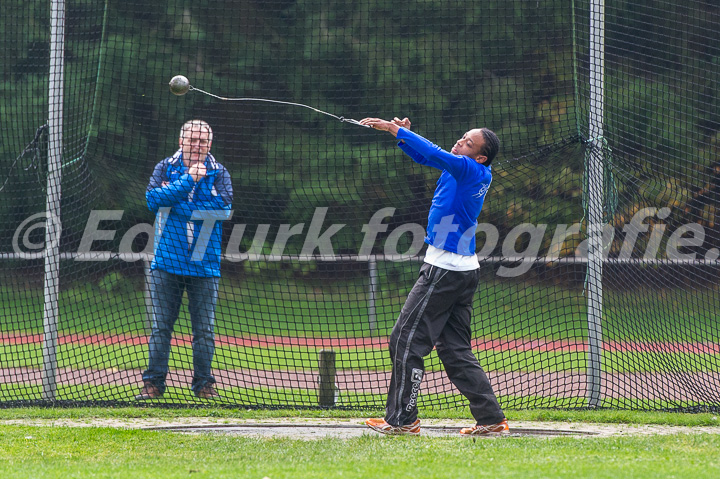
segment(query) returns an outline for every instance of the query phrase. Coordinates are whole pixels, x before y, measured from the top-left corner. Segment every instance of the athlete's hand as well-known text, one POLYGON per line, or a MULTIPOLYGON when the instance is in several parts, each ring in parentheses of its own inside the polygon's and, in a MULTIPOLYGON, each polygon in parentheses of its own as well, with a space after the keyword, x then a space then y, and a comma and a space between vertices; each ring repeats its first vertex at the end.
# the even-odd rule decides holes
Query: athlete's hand
POLYGON ((392 124, 392 123, 382 119, 378 118, 365 118, 361 120, 360 119, 360 123, 367 126, 370 126, 371 128, 383 131, 387 131, 392 124))
POLYGON ((392 122, 391 122, 377 118, 365 118, 359 121, 363 125, 369 126, 374 129, 390 132, 393 136, 397 136, 399 126, 392 122))
POLYGON ((395 117, 392 121, 392 123, 400 127, 402 127, 408 130, 410 130, 411 126, 411 124, 410 120, 406 117, 401 120, 397 117, 395 117))

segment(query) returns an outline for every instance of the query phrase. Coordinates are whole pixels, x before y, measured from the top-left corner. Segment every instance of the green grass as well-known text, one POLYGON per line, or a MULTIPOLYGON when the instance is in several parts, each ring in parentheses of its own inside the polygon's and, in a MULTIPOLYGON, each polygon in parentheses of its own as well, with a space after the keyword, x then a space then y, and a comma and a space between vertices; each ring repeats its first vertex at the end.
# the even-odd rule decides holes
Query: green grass
MULTIPOLYGON (((318 371, 318 353, 323 348, 305 347, 248 347, 220 346, 216 348, 215 365, 223 369, 239 369, 313 371, 318 371)), ((720 372, 720 356, 710 354, 625 352, 607 352, 603 353, 603 371, 615 373, 664 372, 671 364, 673 372, 720 372)), ((476 351, 476 355, 486 371, 555 372, 574 372, 585 371, 587 361, 585 352, 554 352, 505 350, 507 351, 476 351)), ((57 359, 59 368, 120 369, 145 369, 147 362, 147 345, 84 345, 64 344, 57 347, 57 359)), ((386 371, 390 369, 389 355, 385 349, 352 349, 337 349, 336 362, 338 370, 386 371)), ((0 345, 0 355, 4 367, 42 368, 42 347, 39 343, 18 345, 0 345)), ((172 347, 170 361, 170 369, 192 369, 192 348, 184 345, 172 347)), ((443 367, 434 351, 426 359, 426 371, 442 371, 443 367)))
MULTIPOLYGON (((315 281, 274 276, 269 272, 241 279, 225 278, 221 281, 215 332, 221 335, 269 335, 327 337, 351 337, 386 336, 392 327, 416 275, 406 273, 396 281, 390 281, 381 268, 379 291, 376 301, 376 329, 370 332, 368 320, 368 286, 366 278, 338 281, 315 281)), ((477 336, 503 338, 537 338, 583 341, 587 336, 586 300, 581 289, 485 278, 475 298, 475 327, 477 336)), ((677 288, 669 290, 606 291, 604 295, 603 338, 614 341, 720 341, 720 337, 711 313, 720 309, 720 296, 713 288, 698 293, 677 288)), ((140 279, 124 280, 131 285, 114 292, 102 288, 100 283, 84 283, 62 291, 60 295, 60 330, 71 332, 137 333, 146 327, 145 300, 140 279)), ((6 286, 0 287, 0 315, 10 319, 0 323, 0 331, 42 332, 42 290, 6 286)), ((189 319, 183 307, 177 330, 189 333, 189 319)))
MULTIPOLYGON (((405 283, 382 283, 376 301, 376 329, 370 332, 368 318, 368 286, 365 278, 337 282, 324 282, 287 279, 283 281, 271 278, 249 278, 245 281, 226 279, 221 282, 217 310, 216 333, 232 335, 244 334, 296 336, 347 337, 387 336, 390 331, 415 277, 413 273, 405 283)), ((581 339, 585 334, 585 305, 581 292, 554 287, 529 286, 523 287, 499 283, 487 283, 475 299, 477 327, 487 335, 510 337, 541 337, 549 339, 581 339)), ((59 328, 65 331, 91 333, 99 332, 132 333, 144 330, 146 321, 144 293, 140 290, 124 290, 117 293, 107 292, 90 282, 60 292, 59 328)), ((42 290, 1 287, 0 292, 0 313, 13 320, 0 324, 0 331, 42 332, 42 290)), ((189 321, 186 308, 182 308, 177 330, 187 332, 189 321)))
MULTIPOLYGON (((86 402, 96 402, 101 405, 105 402, 110 407, 117 403, 135 405, 142 404, 143 407, 198 407, 204 410, 218 404, 223 403, 233 408, 240 404, 253 408, 296 407, 304 409, 318 406, 318 393, 317 389, 292 388, 280 389, 264 387, 243 388, 237 387, 224 387, 219 389, 221 398, 216 401, 201 400, 194 396, 189 386, 168 386, 162 398, 142 403, 135 402, 134 397, 139 391, 141 384, 138 377, 138 384, 129 386, 62 385, 57 387, 56 398, 58 403, 71 401, 75 404, 86 402)), ((358 393, 350 391, 344 391, 339 395, 337 403, 338 409, 349 408, 356 410, 372 409, 382 407, 385 403, 386 393, 358 393)), ((420 408, 455 408, 464 406, 467 402, 462 396, 449 394, 424 394, 417 400, 420 408)), ((42 387, 38 385, 0 384, 0 396, 9 397, 38 402, 42 400, 42 387)), ((584 400, 575 401, 574 407, 584 407, 584 400)), ((571 407, 570 400, 564 399, 562 405, 571 407)))
MULTIPOLYGON (((364 278, 332 283, 268 276, 222 279, 219 301, 216 334, 237 337, 272 335, 320 337, 381 337, 387 335, 402 305, 408 284, 392 281, 381 274, 381 290, 377 300, 377 330, 369 332, 367 314, 367 285, 364 278)), ((586 336, 585 300, 580 290, 545 285, 484 280, 476 299, 475 336, 492 339, 535 338, 550 340, 583 341, 586 336)), ((608 292, 604 299, 603 339, 610 341, 718 341, 717 328, 707 311, 720 309, 712 289, 702 293, 708 302, 701 307, 689 299, 689 292, 680 289, 650 294, 646 291, 608 292)), ((146 319, 143 293, 136 287, 122 288, 117 294, 91 282, 62 291, 60 299, 60 333, 145 335, 146 319)), ((224 369, 279 370, 310 372, 318 370, 318 347, 234 347, 218 346, 213 367, 224 369)), ((607 373, 698 372, 720 372, 720 354, 661 353, 603 351, 602 368, 607 373)), ((584 373, 588 363, 585 352, 492 350, 476 352, 481 365, 490 372, 557 373, 584 373)), ((141 370, 147 366, 147 346, 63 344, 58 347, 58 365, 62 368, 141 370)), ((42 292, 37 290, 16 290, 6 285, 0 288, 0 330, 36 334, 42 331, 42 292)), ((338 349, 337 364, 339 370, 388 371, 390 366, 386 349, 338 349)), ((0 345, 0 363, 4 367, 42 368, 42 345, 38 344, 9 345, 0 345)), ((240 404, 253 403, 254 397, 264 404, 299 404, 293 399, 306 397, 307 392, 271 391, 258 388, 231 391, 240 404)), ((91 381, 84 386, 63 388, 66 398, 103 400, 131 398, 134 390, 111 386, 94 386, 91 381)), ((583 398, 548 398, 523 396, 506 399, 511 407, 583 407, 583 398)), ((25 385, 18 381, 0 386, 2 400, 38 398, 37 387, 25 385)), ((677 408, 682 404, 625 399, 604 401, 603 407, 652 407, 677 408)), ((174 347, 169 366, 174 369, 192 370, 192 355, 189 346, 174 347)), ((189 317, 184 307, 174 333, 190 335, 189 317)), ((440 371, 442 367, 434 352, 426 361, 427 371, 440 371)), ((352 401, 375 404, 381 399, 351 394, 352 401)), ((185 402, 181 393, 176 401, 185 402)))
MULTIPOLYGON (((361 478, 455 478, 459 477, 526 478, 714 478, 720 476, 720 434, 676 434, 664 436, 604 437, 510 437, 474 440, 460 437, 387 437, 370 434, 350 439, 295 440, 277 437, 252 438, 220 434, 187 435, 163 431, 0 425, 3 439, 0 448, 0 476, 6 478, 98 477, 103 478, 185 478, 189 477, 298 479, 338 477, 361 478)), ((510 421, 598 422, 632 424, 654 424, 701 427, 719 425, 717 416, 709 414, 638 413, 613 411, 577 411, 536 410, 512 412, 510 421)), ((70 419, 90 421, 94 418, 157 418, 168 419, 197 416, 199 411, 146 408, 105 409, 101 408, 60 409, 27 408, 0 410, 0 421, 12 419, 70 419)), ((351 413, 340 411, 260 411, 209 409, 201 411, 203 416, 217 418, 223 423, 233 423, 233 419, 257 420, 290 417, 315 417, 362 418, 379 412, 351 413)), ((467 411, 455 410, 436 414, 424 412, 422 418, 468 418, 467 411)))
POLYGON ((498 478, 535 477, 657 478, 659 469, 662 477, 713 478, 720 474, 720 463, 717 458, 720 438, 708 435, 680 435, 646 438, 580 439, 557 438, 550 440, 523 438, 473 441, 461 438, 387 438, 367 436, 347 440, 327 439, 312 441, 281 439, 261 439, 213 435, 193 436, 160 432, 95 429, 44 428, 10 426, 4 428, 5 452, 0 453, 0 474, 7 478, 82 477, 113 477, 156 478, 161 473, 163 478, 197 477, 316 478, 339 477, 372 478, 431 477, 435 478, 486 477, 498 478))
MULTIPOLYGON (((318 390, 311 388, 271 388, 262 386, 245 388, 237 387, 220 387, 221 397, 215 401, 200 400, 192 394, 189 377, 187 384, 169 386, 162 398, 142 403, 142 407, 200 408, 204 410, 213 407, 286 408, 291 407, 306 410, 318 409, 318 390)), ((98 385, 86 384, 57 386, 55 405, 74 407, 85 404, 92 404, 100 407, 137 406, 134 396, 139 392, 141 384, 139 374, 136 385, 98 385)), ((498 400, 506 411, 516 412, 532 408, 557 408, 576 410, 588 408, 587 392, 579 385, 574 395, 556 396, 520 395, 499 395, 498 400)), ((633 398, 609 398, 602 398, 599 407, 615 410, 661 410, 668 411, 707 410, 707 404, 690 401, 645 400, 633 398)), ((368 393, 341 391, 336 402, 338 410, 360 410, 380 408, 385 405, 386 392, 368 393)), ((7 400, 19 401, 11 404, 28 406, 44 404, 42 386, 8 383, 0 385, 0 396, 7 400)), ((465 408, 467 400, 459 394, 433 394, 425 393, 418 398, 418 407, 432 411, 433 415, 443 414, 447 411, 465 408)))

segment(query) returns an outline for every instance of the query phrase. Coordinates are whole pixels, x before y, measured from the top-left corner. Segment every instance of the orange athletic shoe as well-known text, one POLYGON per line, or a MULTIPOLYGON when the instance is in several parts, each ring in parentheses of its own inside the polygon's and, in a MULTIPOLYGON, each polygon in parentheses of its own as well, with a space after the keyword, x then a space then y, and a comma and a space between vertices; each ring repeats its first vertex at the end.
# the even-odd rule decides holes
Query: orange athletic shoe
POLYGON ((420 419, 417 420, 411 424, 402 426, 393 426, 387 423, 382 417, 378 419, 367 419, 365 422, 367 426, 374 430, 383 434, 392 435, 419 435, 421 430, 420 427, 420 419))
POLYGON ((499 434, 504 434, 509 433, 509 427, 508 423, 505 418, 504 420, 498 423, 490 425, 477 425, 470 427, 461 429, 459 434, 468 435, 476 435, 499 434))

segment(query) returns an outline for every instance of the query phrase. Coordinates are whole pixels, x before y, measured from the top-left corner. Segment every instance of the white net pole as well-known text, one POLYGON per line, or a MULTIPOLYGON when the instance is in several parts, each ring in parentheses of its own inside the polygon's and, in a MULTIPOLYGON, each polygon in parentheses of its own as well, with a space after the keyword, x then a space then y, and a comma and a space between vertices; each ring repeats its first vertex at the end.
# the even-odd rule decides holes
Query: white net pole
POLYGON ((60 262, 59 243, 62 228, 60 218, 63 107, 65 18, 65 0, 51 0, 49 84, 48 103, 48 162, 44 264, 44 306, 43 375, 42 379, 43 387, 42 396, 44 400, 55 400, 57 385, 56 381, 57 367, 57 359, 56 354, 58 334, 57 328, 59 313, 58 299, 59 291, 59 266, 60 262))
POLYGON ((588 315, 588 362, 587 371, 588 377, 587 392, 588 406, 597 408, 600 404, 601 374, 602 318, 602 268, 603 264, 602 247, 603 166, 604 82, 604 38, 605 0, 590 0, 590 91, 588 164, 588 264, 587 293, 588 315))

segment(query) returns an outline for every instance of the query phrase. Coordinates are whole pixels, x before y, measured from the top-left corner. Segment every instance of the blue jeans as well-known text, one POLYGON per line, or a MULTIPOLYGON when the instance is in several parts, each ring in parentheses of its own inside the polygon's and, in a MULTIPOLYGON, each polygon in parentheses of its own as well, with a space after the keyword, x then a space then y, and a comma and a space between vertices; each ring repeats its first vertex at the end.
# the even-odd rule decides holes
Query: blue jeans
POLYGON ((214 354, 214 322, 218 291, 219 277, 197 277, 176 275, 157 269, 150 271, 150 292, 152 304, 152 331, 149 343, 149 358, 148 369, 142 374, 143 381, 153 383, 161 392, 165 391, 171 340, 174 325, 178 317, 184 291, 187 291, 193 338, 192 343, 194 372, 191 389, 196 392, 208 385, 216 383, 211 371, 211 366, 214 354))

